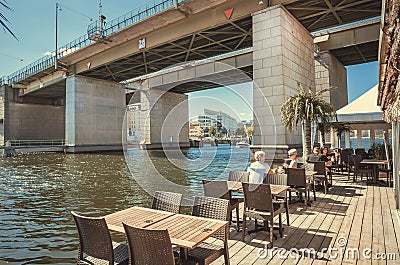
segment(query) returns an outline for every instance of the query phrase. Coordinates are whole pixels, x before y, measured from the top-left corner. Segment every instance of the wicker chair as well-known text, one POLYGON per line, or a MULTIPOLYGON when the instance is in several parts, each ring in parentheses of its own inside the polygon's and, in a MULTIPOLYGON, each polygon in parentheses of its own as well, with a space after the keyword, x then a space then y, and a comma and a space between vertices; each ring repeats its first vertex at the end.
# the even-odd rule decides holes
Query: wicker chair
POLYGON ((210 197, 225 199, 229 201, 229 220, 232 221, 232 213, 236 208, 236 227, 238 232, 240 228, 239 225, 239 203, 240 203, 239 199, 232 198, 231 192, 229 191, 227 182, 225 181, 213 180, 215 181, 207 180, 202 180, 203 183, 204 193, 205 196, 210 197))
MULTIPOLYGON (((264 180, 264 184, 282 185, 287 186, 288 186, 287 175, 288 174, 267 174, 266 178, 264 180)), ((286 219, 288 227, 290 225, 289 216, 289 211, 288 202, 286 194, 281 194, 278 196, 276 196, 277 199, 284 200, 285 205, 284 203, 286 214, 286 219)))
MULTIPOLYGON (((247 182, 249 181, 249 178, 250 172, 240 171, 231 171, 229 172, 228 181, 247 182)), ((234 192, 232 195, 232 199, 237 200, 239 204, 244 202, 244 199, 243 195, 236 195, 234 192)))
POLYGON ((314 194, 314 200, 316 200, 315 189, 314 184, 307 181, 305 172, 305 168, 288 168, 287 170, 288 184, 291 188, 289 191, 289 199, 291 202, 291 192, 293 191, 305 194, 304 203, 306 206, 308 201, 309 203, 310 201, 310 191, 312 190, 314 194))
POLYGON ((245 209, 243 213, 243 221, 242 242, 245 238, 246 226, 246 221, 247 217, 255 219, 255 226, 257 230, 257 220, 263 220, 265 227, 267 222, 269 222, 270 242, 270 247, 273 247, 273 236, 274 238, 273 229, 273 218, 277 215, 279 215, 279 228, 280 236, 283 236, 282 224, 282 220, 281 213, 284 208, 284 201, 274 202, 272 196, 271 189, 269 184, 259 184, 243 183, 243 188, 245 199, 245 209))
POLYGON ((368 166, 363 166, 360 162, 363 160, 361 155, 351 155, 350 157, 354 166, 354 172, 353 181, 355 182, 357 181, 357 177, 360 176, 362 182, 362 179, 363 175, 366 175, 368 181, 370 177, 373 179, 373 175, 374 173, 373 169, 368 166))
POLYGON ((354 152, 353 149, 349 148, 345 149, 344 148, 341 152, 341 162, 344 168, 348 171, 348 176, 349 174, 350 166, 349 164, 351 160, 350 156, 355 153, 354 152))
MULTIPOLYGON (((205 265, 211 263, 224 254, 225 265, 230 265, 228 243, 229 229, 227 225, 226 229, 219 232, 213 235, 213 239, 214 238, 219 240, 212 243, 208 243, 204 242, 194 249, 188 251, 188 259, 205 265), (218 242, 223 241, 223 246, 219 245, 218 242)), ((193 216, 197 216, 216 219, 223 220, 229 220, 229 201, 224 199, 215 198, 207 197, 199 197, 195 196, 194 203, 192 214, 193 216)))
POLYGON ((312 170, 318 172, 316 173, 318 174, 314 175, 316 183, 317 182, 323 185, 324 189, 324 193, 326 194, 328 189, 328 178, 326 172, 325 162, 323 161, 319 161, 313 162, 309 161, 309 164, 313 164, 314 166, 314 170, 312 170))
POLYGON ((145 229, 136 227, 123 223, 126 235, 128 245, 129 261, 129 265, 146 265, 151 264, 174 265, 175 261, 171 241, 167 230, 159 230, 145 229))
POLYGON ((381 176, 380 175, 379 173, 382 172, 386 174, 386 178, 387 186, 389 187, 393 186, 393 160, 390 160, 388 165, 384 165, 383 167, 378 168, 378 173, 379 175, 377 176, 381 176))
POLYGON ((153 200, 152 205, 152 209, 161 210, 170 212, 175 213, 179 213, 182 199, 182 194, 175 193, 171 192, 159 191, 155 191, 153 200))
POLYGON ((230 171, 229 173, 228 180, 231 181, 244 182, 248 182, 249 180, 249 172, 241 171, 230 171))
POLYGON ((79 241, 78 264, 128 264, 128 252, 126 244, 120 244, 112 241, 106 222, 104 218, 94 218, 81 216, 73 212, 71 212, 77 227, 79 236, 79 241))

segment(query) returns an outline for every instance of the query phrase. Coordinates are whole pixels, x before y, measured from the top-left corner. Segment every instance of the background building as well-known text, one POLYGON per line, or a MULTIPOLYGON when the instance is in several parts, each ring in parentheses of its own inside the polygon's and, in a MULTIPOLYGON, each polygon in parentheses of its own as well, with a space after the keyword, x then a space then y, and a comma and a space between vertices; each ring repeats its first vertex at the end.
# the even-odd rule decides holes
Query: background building
POLYGON ((127 106, 126 116, 127 122, 127 141, 130 142, 140 142, 141 140, 140 138, 141 134, 140 127, 140 113, 141 108, 140 107, 140 103, 134 103, 136 104, 131 104, 127 106))

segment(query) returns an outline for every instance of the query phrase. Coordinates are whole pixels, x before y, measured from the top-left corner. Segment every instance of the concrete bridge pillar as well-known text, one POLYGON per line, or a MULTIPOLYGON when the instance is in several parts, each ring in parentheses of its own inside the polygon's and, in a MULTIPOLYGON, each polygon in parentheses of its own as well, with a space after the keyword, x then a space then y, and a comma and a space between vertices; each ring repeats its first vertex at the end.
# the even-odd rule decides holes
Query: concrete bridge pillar
POLYGON ((67 78, 66 85, 66 103, 65 126, 65 133, 66 143, 69 147, 67 152, 86 152, 97 151, 122 150, 122 128, 124 113, 126 108, 125 89, 120 83, 113 82, 80 76, 72 76, 67 78))
POLYGON ((65 118, 65 107, 63 104, 63 99, 58 99, 34 97, 26 96, 22 97, 18 97, 18 91, 6 85, 0 87, 0 145, 4 145, 7 140, 22 140, 21 144, 23 145, 23 141, 34 140, 62 140, 65 136, 64 130, 65 118))
POLYGON ((337 58, 328 51, 321 51, 315 58, 315 82, 317 91, 331 87, 336 87, 329 92, 324 93, 323 97, 325 101, 331 103, 335 108, 337 110, 348 104, 347 79, 347 75, 346 68, 339 62, 337 58))
POLYGON ((189 120, 187 95, 170 92, 166 92, 160 89, 149 89, 141 92, 141 119, 142 147, 148 149, 175 148, 185 148, 189 147, 189 120))
MULTIPOLYGON (((281 120, 281 113, 280 109, 285 100, 290 96, 296 93, 299 82, 307 87, 309 86, 314 87, 315 74, 314 61, 313 38, 309 32, 282 6, 275 6, 259 11, 253 14, 253 67, 254 80, 270 104, 275 119, 276 127, 276 144, 283 146, 281 151, 277 150, 277 156, 287 157, 287 148, 297 147, 301 147, 302 143, 301 130, 299 129, 290 134, 283 126, 281 120)), ((265 134, 261 135, 260 130, 261 126, 268 126, 268 118, 259 117, 259 121, 255 121, 254 144, 259 145, 268 144, 271 135, 265 134)), ((257 99, 259 93, 254 89, 254 96, 253 105, 254 109, 262 107, 263 102, 257 99)))

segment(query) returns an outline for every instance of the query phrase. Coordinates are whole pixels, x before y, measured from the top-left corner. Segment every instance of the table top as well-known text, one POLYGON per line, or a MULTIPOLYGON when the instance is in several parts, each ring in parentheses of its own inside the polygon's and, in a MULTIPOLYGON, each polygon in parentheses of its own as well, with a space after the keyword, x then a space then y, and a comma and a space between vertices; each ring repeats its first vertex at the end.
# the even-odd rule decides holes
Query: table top
POLYGON ((155 229, 162 230, 167 229, 171 238, 172 244, 182 247, 192 249, 196 247, 210 237, 219 231, 221 231, 227 224, 228 226, 228 221, 224 221, 213 219, 199 217, 188 215, 176 214, 166 219, 162 220, 147 227, 147 228, 151 229, 155 229))
POLYGON ((173 215, 173 213, 146 208, 140 207, 132 207, 127 209, 110 214, 105 216, 105 219, 110 230, 121 233, 125 233, 122 223, 123 221, 137 227, 145 228, 154 223, 164 219, 173 215))
MULTIPOLYGON (((289 186, 279 185, 275 185, 271 184, 270 187, 271 187, 271 191, 272 195, 277 195, 285 191, 289 188, 289 186)), ((242 190, 242 184, 241 182, 231 181, 227 181, 228 185, 228 189, 232 191, 238 191, 242 190)))
POLYGON ((388 164, 388 161, 386 160, 369 159, 368 159, 365 159, 363 160, 359 163, 364 164, 368 164, 383 165, 388 164))
POLYGON ((188 215, 178 214, 135 206, 115 213, 110 214, 105 217, 109 230, 120 233, 125 233, 122 222, 138 227, 152 229, 167 229, 171 239, 171 243, 176 246, 191 249, 195 248, 205 240, 219 231, 228 225, 228 221, 225 221, 188 215))

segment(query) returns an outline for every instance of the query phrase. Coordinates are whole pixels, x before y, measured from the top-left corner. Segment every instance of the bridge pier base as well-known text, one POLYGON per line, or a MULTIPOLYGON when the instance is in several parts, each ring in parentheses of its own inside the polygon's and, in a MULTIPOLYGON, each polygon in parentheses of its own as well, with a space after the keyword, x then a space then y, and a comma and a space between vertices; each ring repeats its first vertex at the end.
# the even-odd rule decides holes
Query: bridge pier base
POLYGON ((80 76, 70 76, 66 82, 66 104, 65 127, 65 134, 66 144, 68 147, 67 152, 80 152, 115 151, 122 150, 122 128, 124 113, 126 108, 125 93, 124 87, 118 83, 80 76))
POLYGON ((56 100, 51 98, 31 97, 26 96, 22 97, 18 97, 17 91, 9 86, 0 86, 0 145, 4 145, 6 141, 11 140, 33 141, 60 140, 64 138, 65 107, 61 104, 62 100, 56 100))
MULTIPOLYGON (((253 106, 256 112, 261 113, 256 109, 265 107, 264 101, 259 98, 265 96, 272 110, 273 117, 276 125, 275 130, 271 127, 271 117, 257 117, 254 122, 255 127, 254 134, 254 144, 259 146, 268 145, 272 143, 278 146, 286 146, 290 148, 301 146, 302 142, 301 130, 299 129, 291 133, 282 125, 280 108, 288 97, 297 93, 298 81, 305 87, 314 87, 315 81, 315 74, 313 42, 313 38, 306 28, 282 6, 274 6, 254 13, 252 18, 253 28, 253 70, 254 80, 263 95, 255 88, 253 92, 253 106), (276 142, 271 139, 275 137, 276 132, 276 142)), ((287 157, 287 153, 283 151, 276 154, 278 156, 287 157)))
POLYGON ((140 146, 145 149, 184 149, 190 147, 189 138, 189 120, 187 95, 175 93, 157 89, 148 89, 148 90, 141 92, 141 108, 142 112, 141 117, 141 125, 143 140, 140 146))

